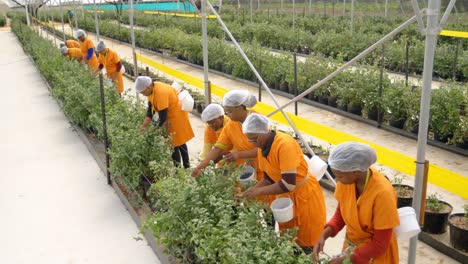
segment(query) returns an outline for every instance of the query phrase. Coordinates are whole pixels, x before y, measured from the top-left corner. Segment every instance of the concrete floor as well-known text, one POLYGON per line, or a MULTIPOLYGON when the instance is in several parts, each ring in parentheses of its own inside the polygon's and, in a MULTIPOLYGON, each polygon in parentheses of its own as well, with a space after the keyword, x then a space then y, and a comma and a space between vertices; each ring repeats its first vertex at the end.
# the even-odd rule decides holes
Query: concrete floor
MULTIPOLYGON (((414 143, 409 146, 411 140, 383 131, 373 128, 352 120, 309 106, 301 105, 300 109, 306 113, 306 109, 309 110, 317 116, 312 119, 315 121, 333 124, 339 126, 344 120, 345 124, 340 127, 346 127, 346 132, 360 134, 359 128, 372 132, 365 135, 367 136, 377 133, 384 133, 384 141, 388 143, 394 149, 404 148, 402 149, 415 148, 414 143), (334 121, 327 121, 330 117, 334 121)), ((190 115, 191 124, 196 136, 195 138, 188 142, 188 146, 193 167, 198 163, 198 154, 200 153, 203 143, 203 133, 204 125, 197 116, 190 115)), ((421 242, 418 242, 417 255, 417 263, 456 263, 457 262, 421 242)), ((202 79, 202 72, 189 66, 169 60, 139 50, 137 51, 143 55, 198 77, 202 79)), ((447 201, 454 205, 455 210, 461 211, 462 206, 467 200, 449 193, 440 188, 429 184, 428 188, 428 192, 432 192, 436 191, 443 194, 447 201)), ((331 255, 340 253, 345 231, 343 230, 337 237, 328 240, 324 251, 331 255)), ((118 52, 120 56, 128 61, 132 61, 131 50, 128 46, 120 44, 115 41, 106 40, 107 45, 118 52)), ((210 74, 210 79, 215 83, 227 87, 232 87, 250 89, 255 89, 229 79, 223 78, 214 74, 210 74)), ((334 212, 337 204, 331 192, 323 190, 325 195, 327 210, 327 218, 329 219, 334 212)), ((399 241, 400 253, 400 263, 406 263, 407 259, 408 241, 399 241)), ((442 160, 457 156, 457 155, 428 146, 439 154, 433 157, 442 160)), ((134 94, 134 82, 126 78, 125 83, 125 90, 130 92, 130 94, 134 94)), ((398 173, 389 168, 377 165, 382 170, 391 176, 398 173)), ((455 168, 466 174, 466 169, 468 165, 461 162, 461 168, 455 168)), ((51 40, 54 38, 44 33, 43 36, 51 40)), ((318 139, 313 141, 325 144, 318 139)), ((95 36, 90 34, 94 42, 95 36)), ((284 97, 279 100, 285 102, 284 97)), ((220 98, 214 98, 214 100, 220 100, 220 98)), ((264 102, 268 103, 267 98, 264 102)), ((407 179, 408 182, 413 179, 407 179)), ((65 29, 70 33, 69 29, 65 29)))
POLYGON ((106 179, 78 135, 73 129, 57 103, 50 95, 38 71, 23 51, 14 34, 9 32, 0 32, 0 78, 2 82, 2 97, 0 105, 1 120, 3 124, 0 133, 0 166, 5 169, 0 178, 0 209, 3 213, 0 228, 0 262, 5 264, 28 263, 68 264, 77 263, 137 263, 160 263, 145 240, 134 239, 141 236, 135 224, 112 188, 106 184, 106 179))

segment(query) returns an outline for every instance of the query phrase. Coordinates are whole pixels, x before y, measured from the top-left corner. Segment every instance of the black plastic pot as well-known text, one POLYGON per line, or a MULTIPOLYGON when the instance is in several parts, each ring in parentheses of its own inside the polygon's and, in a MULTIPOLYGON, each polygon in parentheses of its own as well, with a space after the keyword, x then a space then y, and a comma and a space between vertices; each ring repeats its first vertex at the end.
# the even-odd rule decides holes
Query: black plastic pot
POLYGON ((361 116, 362 114, 362 106, 361 104, 353 103, 349 103, 348 106, 348 112, 352 113, 353 114, 361 116))
POLYGON ((458 213, 450 215, 448 222, 450 227, 450 242, 454 248, 467 252, 468 252, 468 230, 466 229, 461 228, 455 225, 450 221, 452 220, 453 222, 453 218, 459 217, 468 221, 468 220, 463 213, 458 213))
POLYGON ((463 142, 458 142, 456 143, 456 147, 463 149, 466 149, 464 150, 468 149, 468 138, 467 138, 463 140, 465 141, 463 142))
POLYGON ((405 118, 401 119, 396 119, 392 117, 391 119, 390 117, 389 123, 391 126, 401 129, 403 129, 406 119, 405 118))
POLYGON ((284 92, 289 93, 289 84, 288 82, 284 82, 280 84, 280 90, 284 92))
POLYGON ((443 136, 441 135, 437 132, 435 132, 434 135, 434 139, 440 142, 447 143, 450 138, 454 136, 452 135, 447 135, 443 136))
POLYGON ((424 223, 422 229, 424 232, 432 234, 441 234, 446 232, 447 231, 448 221, 448 217, 452 211, 452 206, 446 202, 440 201, 440 203, 443 203, 450 207, 450 211, 448 212, 433 212, 425 211, 424 216, 424 223))
POLYGON ((308 94, 307 97, 309 100, 318 101, 318 96, 316 95, 312 92, 308 94))
POLYGON ((199 103, 198 105, 197 103, 197 110, 200 115, 203 111, 205 107, 203 103, 199 103))
POLYGON ((318 96, 318 102, 322 104, 328 105, 328 96, 323 95, 319 95, 321 96, 318 96))
POLYGON ((413 194, 414 189, 412 186, 400 184, 392 184, 393 188, 396 190, 398 197, 397 204, 397 208, 405 207, 409 206, 410 207, 412 206, 413 194), (399 192, 398 191, 399 188, 406 188, 409 190, 411 190, 411 197, 401 197, 399 192))
POLYGON ((330 96, 328 99, 328 105, 332 107, 337 107, 337 96, 330 96))
POLYGON ((372 108, 374 109, 369 109, 368 112, 368 119, 376 121, 378 121, 378 118, 380 114, 380 116, 382 121, 383 113, 384 112, 381 112, 379 113, 377 108, 372 108))

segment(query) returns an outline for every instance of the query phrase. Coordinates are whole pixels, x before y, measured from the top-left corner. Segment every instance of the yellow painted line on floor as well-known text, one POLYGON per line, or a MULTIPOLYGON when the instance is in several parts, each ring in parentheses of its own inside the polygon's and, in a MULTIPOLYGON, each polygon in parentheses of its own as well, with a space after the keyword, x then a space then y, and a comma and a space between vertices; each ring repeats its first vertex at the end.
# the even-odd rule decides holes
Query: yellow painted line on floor
POLYGON ((438 34, 442 36, 447 36, 461 38, 468 38, 468 32, 461 31, 443 30, 438 34))
MULTIPOLYGON (((380 146, 357 137, 352 136, 340 131, 314 122, 288 112, 288 116, 300 131, 328 142, 335 145, 348 141, 358 141, 370 145, 376 150, 378 158, 378 162, 402 172, 411 175, 415 175, 415 159, 390 149, 380 146)), ((468 199, 468 177, 438 166, 430 164, 428 181, 433 184, 468 199)), ((154 68, 203 90, 204 86, 204 81, 188 74, 143 56, 137 54, 137 60, 142 62, 154 68)), ((260 102, 253 108, 253 110, 265 115, 270 113, 277 108, 260 102)), ((212 93, 222 98, 229 90, 217 85, 211 84, 212 93)), ((289 124, 281 113, 277 113, 270 118, 285 125, 289 124)))
MULTIPOLYGON (((164 15, 168 15, 180 17, 195 18, 201 18, 201 16, 195 13, 185 14, 178 13, 174 13, 155 11, 144 11, 145 14, 153 14, 164 15)), ((209 15, 208 14, 207 19, 216 19, 216 16, 214 15, 209 15)))
POLYGON ((106 11, 100 10, 95 10, 97 11, 91 10, 86 10, 86 12, 92 13, 96 12, 99 13, 103 13, 106 11))

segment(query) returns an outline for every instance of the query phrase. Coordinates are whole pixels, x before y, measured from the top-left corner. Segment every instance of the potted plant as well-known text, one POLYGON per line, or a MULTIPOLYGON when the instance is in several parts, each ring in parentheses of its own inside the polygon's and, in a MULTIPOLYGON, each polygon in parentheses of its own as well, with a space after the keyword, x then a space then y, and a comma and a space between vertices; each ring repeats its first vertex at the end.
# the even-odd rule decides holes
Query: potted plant
POLYGON ((403 184, 402 183, 405 178, 405 176, 401 174, 397 174, 399 175, 395 175, 391 182, 394 189, 397 194, 397 208, 399 208, 409 206, 411 207, 412 205, 413 196, 414 188, 411 186, 403 184))
POLYGON ((425 232, 432 234, 441 234, 446 232, 448 223, 448 217, 452 211, 452 206, 445 202, 440 200, 441 198, 440 194, 434 193, 436 194, 429 195, 426 201, 426 204, 424 216, 424 223, 422 229, 425 232))
POLYGON ((464 204, 464 213, 457 213, 450 215, 449 219, 450 233, 450 242, 454 248, 467 252, 468 252, 468 204, 464 204))
POLYGON ((441 87, 433 91, 433 96, 431 102, 429 123, 434 135, 434 139, 441 142, 446 143, 453 137, 459 125, 460 117, 460 111, 459 106, 464 101, 463 91, 464 87, 460 87, 454 84, 450 84, 447 86, 441 87))
POLYGON ((385 111, 389 118, 389 124, 394 127, 402 129, 409 115, 408 112, 408 89, 403 83, 399 82, 393 85, 387 89, 383 91, 383 99, 382 103, 385 111))

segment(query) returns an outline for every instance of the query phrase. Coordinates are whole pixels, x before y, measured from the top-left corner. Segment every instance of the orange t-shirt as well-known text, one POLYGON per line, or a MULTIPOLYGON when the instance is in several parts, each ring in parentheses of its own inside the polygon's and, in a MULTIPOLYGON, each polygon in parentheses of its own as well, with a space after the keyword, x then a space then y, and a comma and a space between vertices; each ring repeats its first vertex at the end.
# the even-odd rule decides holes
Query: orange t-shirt
MULTIPOLYGON (((365 189, 359 199, 359 203, 357 203, 355 184, 346 185, 338 182, 334 195, 339 202, 341 215, 346 225, 346 237, 349 242, 355 244, 359 247, 368 243, 371 241, 375 230, 381 230, 393 228, 399 226, 399 217, 397 209, 397 197, 395 191, 387 179, 375 169, 372 169, 372 174, 365 189)), ((385 254, 378 258, 374 259, 372 263, 399 263, 398 246, 395 235, 393 233, 390 244, 385 254)), ((348 241, 344 241, 344 249, 349 245, 348 241)))
POLYGON ((212 148, 217 141, 223 129, 225 124, 227 124, 230 120, 229 116, 224 115, 223 127, 215 131, 207 124, 206 123, 204 134, 204 145, 200 158, 203 160, 212 148))
MULTIPOLYGON (((326 210, 324 196, 321 188, 315 177, 309 175, 308 180, 291 192, 278 195, 278 197, 290 197, 294 202, 294 218, 288 222, 279 224, 281 230, 294 227, 299 227, 296 243, 300 246, 313 246, 319 237, 326 223, 326 210)), ((264 157, 260 148, 258 150, 258 167, 267 174, 275 183, 281 181, 282 177, 281 173, 296 169, 296 185, 299 185, 305 178, 308 173, 308 166, 301 149, 297 142, 290 136, 281 132, 277 132, 274 139, 267 157, 264 157)))
POLYGON ((88 54, 88 49, 93 48, 91 49, 95 50, 95 47, 93 42, 92 42, 87 36, 83 42, 80 41, 80 46, 83 60, 84 60, 91 70, 95 71, 98 67, 98 61, 95 52, 93 52, 92 57, 88 60, 86 60, 86 58, 88 54))
MULTIPOLYGON (((120 59, 116 52, 110 49, 109 48, 106 55, 100 54, 99 55, 98 60, 98 64, 102 64, 105 68, 107 73, 107 77, 109 77, 109 78, 115 73, 117 69, 117 65, 120 61, 120 59)), ((123 77, 121 72, 119 72, 117 76, 117 92, 121 94, 124 90, 124 86, 123 77)))
POLYGON ((78 48, 68 48, 68 56, 70 60, 74 58, 74 59, 79 60, 83 59, 82 58, 82 53, 80 49, 78 48))
POLYGON ((67 48, 76 48, 80 49, 81 47, 78 41, 72 40, 67 40, 66 43, 67 48))
POLYGON ((180 102, 178 98, 177 91, 170 85, 160 82, 155 82, 154 84, 153 93, 147 98, 152 105, 154 111, 159 111, 167 109, 167 120, 165 124, 168 133, 171 137, 171 146, 176 147, 182 145, 194 137, 194 134, 188 116, 188 112, 182 110, 180 102))

